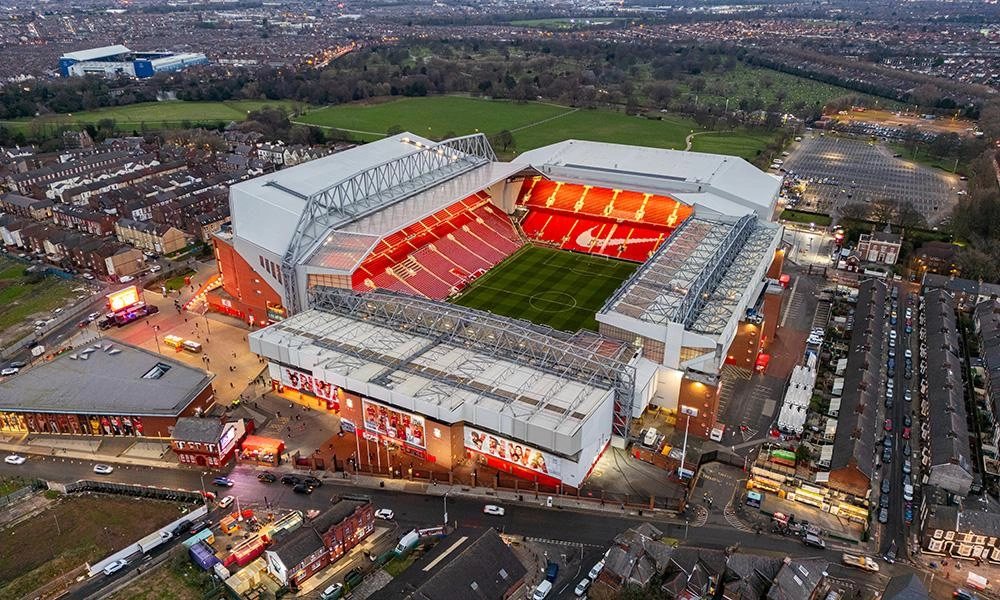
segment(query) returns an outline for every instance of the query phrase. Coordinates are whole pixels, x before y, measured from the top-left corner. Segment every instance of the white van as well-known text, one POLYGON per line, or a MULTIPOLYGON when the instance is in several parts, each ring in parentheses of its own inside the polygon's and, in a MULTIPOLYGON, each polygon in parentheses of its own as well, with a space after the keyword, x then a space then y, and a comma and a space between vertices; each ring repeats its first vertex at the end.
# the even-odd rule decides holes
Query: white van
POLYGON ((551 582, 546 580, 538 584, 538 586, 536 587, 532 596, 532 600, 543 600, 547 597, 553 586, 551 582))

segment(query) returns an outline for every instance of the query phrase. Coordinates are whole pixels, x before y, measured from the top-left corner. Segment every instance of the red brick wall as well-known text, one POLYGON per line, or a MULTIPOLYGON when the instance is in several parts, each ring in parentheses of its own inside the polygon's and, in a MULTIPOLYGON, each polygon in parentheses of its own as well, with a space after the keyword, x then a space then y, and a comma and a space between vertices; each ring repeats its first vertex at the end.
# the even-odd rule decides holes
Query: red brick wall
MULTIPOLYGON (((230 244, 215 236, 213 239, 219 271, 223 278, 223 288, 232 298, 233 307, 246 319, 252 314, 258 324, 267 319, 266 304, 281 305, 280 295, 254 270, 250 263, 240 256, 230 244)), ((216 306, 221 300, 209 294, 210 303, 216 306)))
MULTIPOLYGON (((690 423, 689 434, 707 439, 717 419, 718 401, 718 388, 683 378, 680 388, 679 404, 698 409, 698 417, 690 417, 690 423)), ((678 413, 677 428, 685 427, 688 416, 678 413)))

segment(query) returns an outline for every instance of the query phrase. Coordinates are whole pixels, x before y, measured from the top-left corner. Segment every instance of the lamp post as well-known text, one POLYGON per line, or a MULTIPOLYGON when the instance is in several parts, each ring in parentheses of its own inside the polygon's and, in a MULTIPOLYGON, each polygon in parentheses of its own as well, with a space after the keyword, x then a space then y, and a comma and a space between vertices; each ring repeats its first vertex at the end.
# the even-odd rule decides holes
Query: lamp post
POLYGON ((159 325, 153 325, 152 329, 153 329, 154 340, 156 344, 156 349, 158 354, 162 352, 160 352, 160 347, 159 345, 157 332, 159 331, 160 327, 159 325))
POLYGON ((448 511, 447 506, 448 492, 446 492, 443 497, 443 525, 447 528, 448 518, 448 511))
POLYGON ((201 472, 200 475, 201 488, 203 500, 203 503, 207 510, 207 494, 205 489, 204 480, 204 476, 208 473, 204 472, 201 472))

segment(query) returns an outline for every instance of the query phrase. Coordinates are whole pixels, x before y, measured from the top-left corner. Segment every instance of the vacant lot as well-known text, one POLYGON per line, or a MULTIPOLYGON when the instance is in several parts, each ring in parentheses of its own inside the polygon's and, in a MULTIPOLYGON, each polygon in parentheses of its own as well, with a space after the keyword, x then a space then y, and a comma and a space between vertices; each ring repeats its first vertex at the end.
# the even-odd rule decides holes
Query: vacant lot
POLYGON ((614 290, 637 269, 638 264, 619 260, 544 248, 529 246, 511 257, 478 279, 455 302, 461 305, 551 326, 555 329, 574 332, 581 328, 597 330, 597 323, 594 316, 614 290))
POLYGON ((175 550, 176 556, 138 579, 120 591, 110 596, 107 600, 205 600, 205 590, 200 586, 207 574, 192 563, 185 552, 175 550))
POLYGON ((157 501, 109 496, 72 496, 63 498, 48 510, 3 532, 4 542, 0 547, 0 598, 19 598, 58 576, 86 562, 93 562, 116 551, 175 519, 180 516, 177 505, 157 501))
POLYGON ((0 260, 0 345, 6 345, 16 340, 32 329, 30 320, 49 317, 54 308, 64 305, 69 297, 73 295, 72 289, 80 284, 52 276, 44 277, 34 277, 25 275, 26 266, 12 261, 0 260))

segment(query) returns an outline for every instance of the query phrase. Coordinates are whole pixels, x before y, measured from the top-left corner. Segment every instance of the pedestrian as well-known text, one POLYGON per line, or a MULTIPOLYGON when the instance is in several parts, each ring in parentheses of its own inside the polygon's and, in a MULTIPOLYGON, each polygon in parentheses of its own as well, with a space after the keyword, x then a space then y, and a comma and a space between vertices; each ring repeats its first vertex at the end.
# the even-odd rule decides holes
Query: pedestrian
POLYGON ((235 387, 233 382, 230 382, 231 389, 232 388, 234 388, 235 387))
POLYGON ((187 323, 188 321, 187 317, 184 317, 184 322, 187 323))
POLYGON ((209 338, 206 337, 206 344, 210 343, 209 342, 209 338))
POLYGON ((197 330, 199 327, 199 325, 196 321, 195 326, 197 330))

